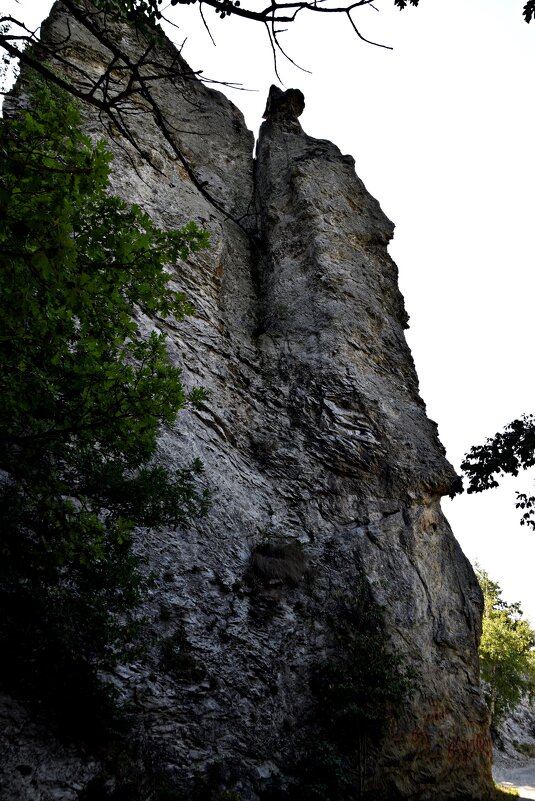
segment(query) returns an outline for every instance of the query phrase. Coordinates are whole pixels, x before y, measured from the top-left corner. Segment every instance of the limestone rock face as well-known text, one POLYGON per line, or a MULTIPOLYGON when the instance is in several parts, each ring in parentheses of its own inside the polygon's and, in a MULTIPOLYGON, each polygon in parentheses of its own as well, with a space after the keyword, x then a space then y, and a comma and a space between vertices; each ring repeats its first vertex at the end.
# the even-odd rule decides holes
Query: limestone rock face
MULTIPOLYGON (((309 684, 312 668, 334 648, 329 622, 339 597, 352 593, 362 571, 384 616, 389 649, 397 651, 415 671, 417 689, 387 733, 371 783, 380 798, 454 800, 488 798, 490 790, 490 749, 487 714, 479 690, 477 656, 482 601, 475 577, 440 510, 440 500, 456 479, 418 393, 417 377, 404 334, 407 318, 397 284, 397 270, 386 249, 394 228, 354 172, 354 161, 328 142, 307 137, 296 118, 298 102, 286 103, 283 113, 267 114, 253 160, 253 137, 232 102, 189 75, 183 61, 184 78, 162 79, 155 86, 158 102, 172 128, 174 147, 183 153, 195 176, 186 170, 149 112, 130 117, 138 150, 116 130, 106 131, 90 109, 83 112, 88 133, 107 138, 114 155, 112 191, 141 205, 161 226, 174 228, 192 219, 210 230, 212 248, 173 268, 173 280, 195 302, 197 316, 179 325, 139 319, 142 327, 165 326, 172 359, 182 366, 187 386, 204 385, 213 394, 202 410, 182 413, 176 429, 161 434, 160 458, 171 467, 201 457, 213 500, 208 517, 189 530, 140 535, 138 546, 160 578, 145 610, 153 622, 155 644, 148 660, 119 670, 117 684, 135 705, 144 762, 156 766, 177 798, 209 775, 222 790, 236 791, 242 801, 256 801, 276 786, 281 800, 303 745, 315 735, 315 703, 309 684), (248 581, 258 544, 283 541, 289 547, 298 543, 303 563, 293 565, 291 579, 281 573, 260 584, 248 581), (161 654, 179 633, 188 653, 177 670, 161 654)), ((73 753, 24 721, 22 710, 8 699, 2 707, 4 798, 16 801, 89 798, 87 786, 111 793, 118 780, 102 760, 73 753), (28 768, 17 772, 21 753, 28 768)), ((68 29, 81 67, 98 75, 108 54, 56 4, 43 33, 49 42, 64 40, 68 29)), ((117 32, 134 55, 143 47, 131 30, 117 32)), ((163 62, 178 58, 170 43, 158 54, 163 62)))

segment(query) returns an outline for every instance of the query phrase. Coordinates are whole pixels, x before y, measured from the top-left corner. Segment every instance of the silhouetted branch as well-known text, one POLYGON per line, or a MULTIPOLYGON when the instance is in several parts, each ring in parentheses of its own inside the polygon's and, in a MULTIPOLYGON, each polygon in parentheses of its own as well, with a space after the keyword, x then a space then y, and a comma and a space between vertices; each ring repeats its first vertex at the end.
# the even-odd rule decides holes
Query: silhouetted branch
MULTIPOLYGON (((97 109, 99 118, 107 127, 111 124, 142 158, 151 161, 131 128, 132 117, 141 113, 150 114, 181 165, 195 186, 210 203, 229 218, 235 219, 207 190, 204 182, 199 179, 179 146, 175 128, 159 103, 154 89, 160 81, 182 82, 196 77, 206 83, 221 83, 225 86, 240 87, 227 82, 212 81, 189 69, 178 53, 164 44, 165 39, 157 23, 164 18, 161 9, 163 0, 61 0, 69 15, 66 21, 66 32, 55 36, 54 41, 40 41, 36 31, 30 29, 21 21, 10 15, 0 16, 0 47, 11 59, 19 59, 23 66, 34 70, 45 79, 71 94, 76 99, 97 109), (103 51, 101 72, 94 74, 92 65, 84 67, 79 58, 79 45, 71 29, 71 22, 75 22, 93 38, 103 51), (127 24, 136 37, 142 52, 122 44, 123 38, 117 35, 117 24, 127 24)), ((222 17, 235 16, 262 23, 266 27, 277 77, 281 81, 277 60, 278 53, 300 69, 279 42, 281 23, 291 24, 301 12, 346 15, 354 31, 361 40, 374 44, 360 34, 350 13, 361 7, 372 5, 372 0, 356 0, 341 5, 334 0, 312 0, 308 2, 271 2, 259 11, 256 0, 246 0, 243 6, 239 0, 171 0, 171 6, 198 3, 202 19, 214 44, 214 40, 203 11, 208 6, 222 17)), ((406 6, 406 0, 393 0, 400 7, 406 6)), ((419 0, 408 0, 414 6, 419 0)))

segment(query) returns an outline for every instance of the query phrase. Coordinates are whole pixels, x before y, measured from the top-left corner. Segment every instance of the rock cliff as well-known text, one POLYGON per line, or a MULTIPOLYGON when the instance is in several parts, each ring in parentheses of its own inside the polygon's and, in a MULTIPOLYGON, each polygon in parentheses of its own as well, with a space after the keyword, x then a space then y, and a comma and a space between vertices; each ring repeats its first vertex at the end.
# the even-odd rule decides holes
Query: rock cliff
MULTIPOLYGON (((145 610, 153 622, 155 644, 147 661, 120 669, 116 682, 135 706, 144 765, 139 771, 140 787, 149 763, 166 784, 169 799, 191 792, 197 780, 211 777, 221 791, 236 792, 241 800, 282 797, 305 743, 315 737, 315 702, 309 685, 312 669, 335 648, 331 623, 338 599, 352 593, 364 573, 374 601, 382 610, 388 647, 414 669, 416 690, 391 723, 368 782, 378 798, 487 799, 490 789, 490 750, 487 715, 479 691, 477 657, 481 601, 475 577, 440 510, 440 500, 456 479, 418 393, 417 375, 403 332, 408 320, 397 284, 397 270, 386 250, 394 228, 354 172, 354 161, 329 142, 307 137, 299 124, 299 92, 287 102, 269 102, 253 158, 254 137, 229 99, 195 79, 181 60, 183 74, 154 82, 154 95, 172 133, 172 143, 140 100, 130 99, 129 124, 136 146, 85 108, 85 127, 93 137, 105 136, 114 155, 112 191, 141 205, 161 227, 175 228, 193 219, 211 231, 211 249, 172 269, 175 282, 195 302, 197 316, 179 324, 139 320, 149 330, 155 323, 169 333, 171 358, 182 366, 186 384, 206 386, 212 397, 201 410, 182 413, 177 428, 161 435, 160 458, 169 465, 182 465, 194 456, 202 458, 213 502, 208 517, 190 529, 140 536, 139 546, 160 578, 145 610), (271 543, 300 554, 291 569, 262 573, 263 580, 250 581, 256 556, 271 543), (171 670, 161 658, 161 643, 179 634, 193 669, 171 670)), ((118 779, 101 756, 85 755, 55 740, 13 700, 2 703, 4 797, 13 801, 121 798, 118 779)), ((98 75, 109 54, 57 4, 42 31, 48 42, 66 42, 87 74, 98 75)), ((139 53, 143 45, 130 28, 119 28, 114 34, 128 52, 139 53)), ((180 59, 169 43, 160 44, 160 62, 180 59)), ((158 798, 148 785, 143 798, 158 798)))

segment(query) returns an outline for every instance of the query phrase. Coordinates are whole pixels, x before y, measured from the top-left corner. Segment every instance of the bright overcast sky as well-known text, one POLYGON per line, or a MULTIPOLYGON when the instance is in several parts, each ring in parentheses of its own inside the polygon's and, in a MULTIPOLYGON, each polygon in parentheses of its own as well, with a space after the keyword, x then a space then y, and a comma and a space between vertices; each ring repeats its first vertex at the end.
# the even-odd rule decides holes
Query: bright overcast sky
MULTIPOLYGON (((357 172, 397 227, 390 251, 400 270, 400 284, 411 320, 408 334, 429 416, 436 420, 450 459, 457 469, 464 453, 524 412, 535 411, 533 353, 535 165, 535 115, 532 96, 535 70, 535 22, 527 26, 522 17, 523 0, 420 0, 419 8, 395 9, 392 0, 376 0, 377 10, 367 6, 354 14, 363 36, 394 47, 393 52, 362 43, 342 19, 322 16, 292 25, 283 40, 289 55, 313 74, 305 74, 280 58, 279 71, 286 87, 301 87, 307 103, 301 122, 308 134, 331 140, 356 159, 357 172)), ((443 508, 465 553, 501 584, 506 601, 520 600, 528 617, 535 625, 535 532, 520 527, 513 494, 520 485, 509 481, 503 490, 443 502, 443 508)), ((187 38, 183 53, 191 67, 219 80, 240 82, 252 92, 225 91, 245 114, 249 127, 257 132, 270 83, 277 82, 265 33, 255 22, 220 20, 210 8, 205 13, 218 47, 213 47, 194 6, 169 8, 169 15, 180 28, 171 32, 177 44, 187 38)), ((52 4, 43 0, 7 0, 14 13, 35 25, 52 4)), ((534 484, 524 478, 523 487, 529 491, 534 484)))

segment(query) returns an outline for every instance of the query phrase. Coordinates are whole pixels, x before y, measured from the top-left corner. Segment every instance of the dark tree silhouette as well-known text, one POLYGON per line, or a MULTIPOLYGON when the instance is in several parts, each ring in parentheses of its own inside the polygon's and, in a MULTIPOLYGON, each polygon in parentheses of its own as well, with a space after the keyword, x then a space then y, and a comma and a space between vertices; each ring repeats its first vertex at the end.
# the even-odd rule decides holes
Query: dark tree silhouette
MULTIPOLYGON (((499 478, 504 475, 517 476, 521 470, 535 466, 535 415, 525 415, 506 426, 503 432, 496 433, 494 437, 488 438, 483 445, 473 446, 465 457, 461 467, 468 479, 468 493, 475 493, 499 486, 499 478)), ((518 492, 516 507, 522 510, 521 524, 530 526, 535 531, 535 497, 518 492)))
POLYGON ((523 12, 525 20, 528 24, 531 20, 535 18, 535 0, 528 0, 524 7, 523 12))
MULTIPOLYGON (((217 209, 227 212, 216 198, 211 197, 178 145, 171 125, 159 105, 155 88, 160 79, 180 82, 197 77, 205 82, 218 83, 190 70, 181 57, 179 48, 171 58, 169 49, 165 48, 166 58, 161 57, 163 36, 158 23, 165 19, 163 9, 169 6, 166 0, 69 0, 61 0, 73 20, 97 40, 108 53, 108 61, 97 76, 84 70, 77 61, 70 34, 62 41, 40 42, 38 32, 30 29, 24 21, 9 15, 0 16, 0 49, 3 53, 3 61, 20 61, 23 68, 31 68, 51 83, 65 90, 78 100, 96 107, 106 127, 113 126, 145 157, 129 126, 129 109, 131 100, 153 117, 173 151, 176 159, 188 173, 193 183, 217 209), (122 44, 116 28, 118 23, 128 24, 143 43, 140 55, 136 57, 122 44)), ((383 47, 388 45, 372 42, 362 34, 356 22, 358 11, 373 4, 373 0, 353 0, 347 3, 336 0, 319 0, 279 2, 273 0, 261 9, 256 0, 171 0, 170 5, 196 5, 205 24, 209 31, 206 9, 224 18, 239 17, 264 26, 268 37, 276 73, 278 55, 294 62, 281 46, 280 35, 302 14, 344 17, 355 33, 363 42, 383 47)), ((408 6, 418 7, 420 0, 391 0, 401 11, 408 6)), ((535 14, 535 0, 529 0, 523 10, 528 23, 535 14)))

